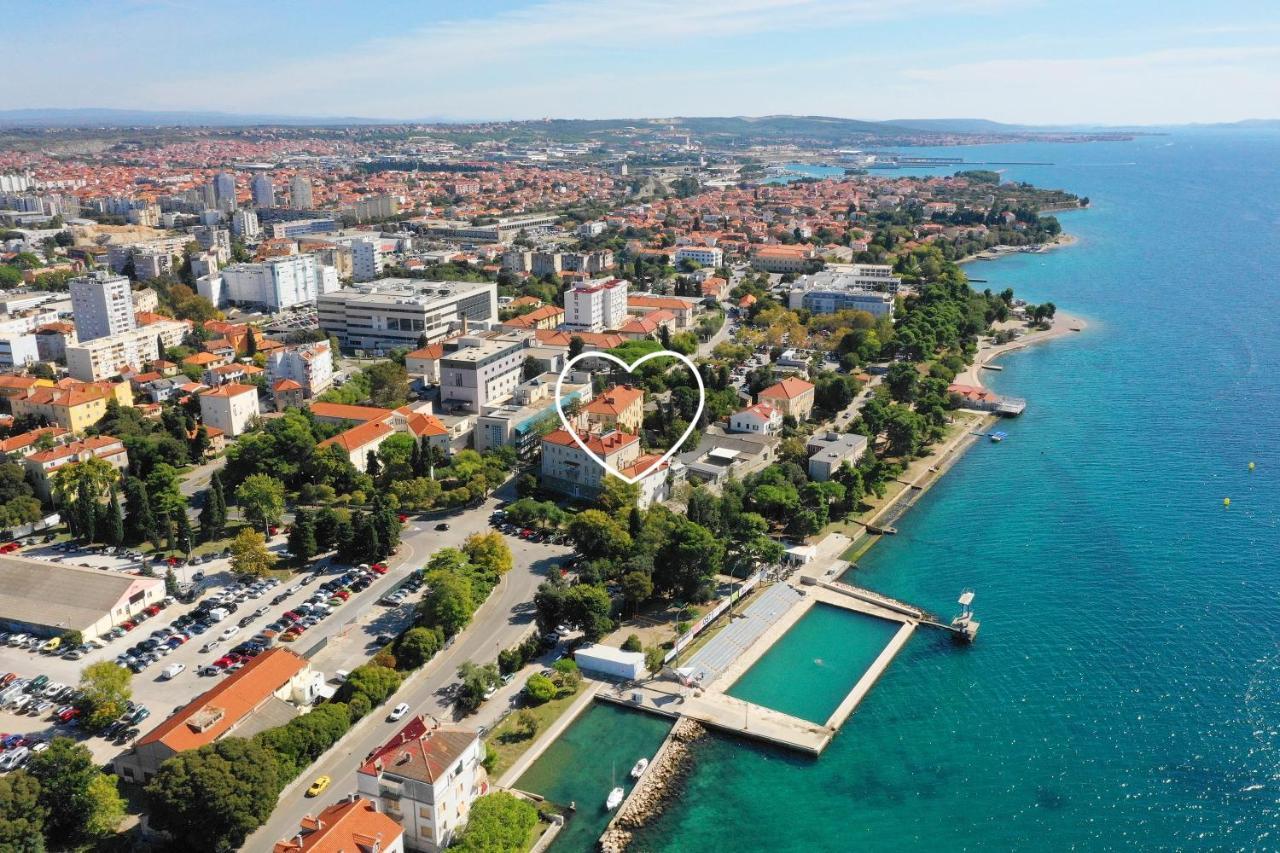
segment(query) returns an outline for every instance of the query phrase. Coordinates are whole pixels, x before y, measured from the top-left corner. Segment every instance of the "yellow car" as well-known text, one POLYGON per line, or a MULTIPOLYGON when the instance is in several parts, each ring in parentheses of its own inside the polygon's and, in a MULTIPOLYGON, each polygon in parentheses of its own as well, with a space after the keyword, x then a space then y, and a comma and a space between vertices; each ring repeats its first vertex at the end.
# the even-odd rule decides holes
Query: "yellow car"
POLYGON ((55 637, 48 640, 40 646, 40 650, 44 652, 51 652, 57 650, 61 644, 61 638, 55 637))
POLYGON ((331 778, 325 774, 316 779, 308 789, 306 795, 309 797, 314 797, 319 795, 328 788, 331 782, 331 778))

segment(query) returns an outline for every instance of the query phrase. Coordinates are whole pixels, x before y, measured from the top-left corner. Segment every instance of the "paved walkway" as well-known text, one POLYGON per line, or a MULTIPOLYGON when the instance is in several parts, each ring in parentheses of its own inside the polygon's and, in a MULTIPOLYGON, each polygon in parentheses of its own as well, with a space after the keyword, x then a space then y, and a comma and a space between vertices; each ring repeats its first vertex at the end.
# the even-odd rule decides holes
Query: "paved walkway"
POLYGON ((735 618, 679 668, 691 670, 695 679, 700 676, 702 685, 709 685, 798 601, 802 598, 795 589, 786 584, 778 583, 769 588, 740 615, 735 618))

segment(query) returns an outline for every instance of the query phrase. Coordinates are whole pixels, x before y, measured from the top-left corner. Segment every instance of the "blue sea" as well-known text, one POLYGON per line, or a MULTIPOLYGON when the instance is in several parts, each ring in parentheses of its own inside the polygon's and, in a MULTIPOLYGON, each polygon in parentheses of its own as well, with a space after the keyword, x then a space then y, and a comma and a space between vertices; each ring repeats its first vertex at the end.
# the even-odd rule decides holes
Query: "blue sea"
MULTIPOLYGON (((911 150, 915 153, 985 160, 1052 162, 1052 166, 1006 167, 1004 177, 1087 194, 1093 207, 1060 217, 1079 243, 1056 251, 969 265, 969 273, 1036 302, 1047 300, 1089 321, 1087 332, 1009 355, 989 383, 1031 402, 1001 445, 977 444, 861 562, 855 581, 949 615, 962 588, 974 587, 981 632, 973 647, 960 647, 926 629, 917 632, 819 760, 717 736, 702 742, 684 796, 639 838, 635 850, 963 850, 1280 849, 1280 327, 1280 133, 1201 130, 1138 138, 1130 142, 911 150)), ((815 659, 842 639, 835 633, 814 641, 815 659)), ((796 687, 780 676, 778 696, 796 687)))

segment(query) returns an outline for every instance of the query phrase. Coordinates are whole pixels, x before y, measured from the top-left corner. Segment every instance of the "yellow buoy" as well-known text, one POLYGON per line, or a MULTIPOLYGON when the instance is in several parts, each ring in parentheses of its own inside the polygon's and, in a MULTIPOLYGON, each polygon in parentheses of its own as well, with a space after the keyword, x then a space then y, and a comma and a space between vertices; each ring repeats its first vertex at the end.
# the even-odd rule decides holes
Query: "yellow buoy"
POLYGON ((1224 498, 1223 501, 1223 506, 1225 507, 1229 507, 1231 502, 1229 498, 1224 498))
POLYGON ((1248 465, 1249 470, 1251 471, 1255 470, 1255 463, 1251 461, 1248 465))

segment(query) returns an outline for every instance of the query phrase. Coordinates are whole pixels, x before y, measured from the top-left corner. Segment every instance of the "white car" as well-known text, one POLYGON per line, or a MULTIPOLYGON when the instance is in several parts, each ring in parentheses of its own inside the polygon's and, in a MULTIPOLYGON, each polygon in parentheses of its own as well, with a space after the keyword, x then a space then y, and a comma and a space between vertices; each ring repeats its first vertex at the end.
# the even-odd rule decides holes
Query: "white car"
POLYGON ((393 708, 388 717, 389 721, 397 721, 403 718, 410 710, 410 706, 406 703, 400 703, 393 708))
POLYGON ((174 663, 163 670, 161 674, 161 680, 171 680, 184 671, 186 667, 184 663, 174 663))
POLYGON ((240 630, 238 626, 232 625, 225 629, 221 632, 220 639, 227 640, 236 635, 240 630))
POLYGON ((212 640, 204 645, 201 649, 202 654, 212 652, 220 646, 220 641, 216 640, 212 640))

